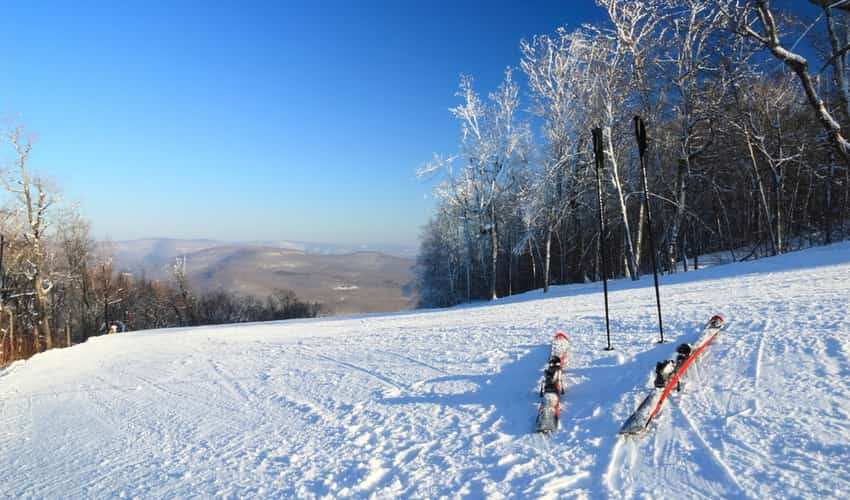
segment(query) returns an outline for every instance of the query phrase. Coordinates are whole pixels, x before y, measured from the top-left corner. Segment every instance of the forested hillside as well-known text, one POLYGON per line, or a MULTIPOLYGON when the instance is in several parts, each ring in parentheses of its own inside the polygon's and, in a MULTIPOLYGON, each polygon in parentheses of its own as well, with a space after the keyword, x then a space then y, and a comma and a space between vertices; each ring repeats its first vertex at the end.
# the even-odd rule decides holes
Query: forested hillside
POLYGON ((0 212, 0 367, 54 347, 67 347, 96 335, 142 329, 284 319, 317 316, 322 309, 319 303, 300 300, 290 290, 275 290, 263 297, 236 294, 228 290, 197 291, 187 279, 185 259, 173 261, 166 276, 156 279, 120 272, 115 267, 112 255, 95 245, 88 220, 80 214, 77 206, 64 202, 57 186, 35 174, 29 166, 35 137, 17 124, 5 134, 0 145, 13 153, 11 164, 1 177, 7 194, 0 212))
POLYGON ((437 156, 419 174, 439 176, 437 210, 424 232, 418 265, 421 305, 443 306, 476 299, 489 299, 554 284, 600 279, 600 210, 605 219, 603 238, 609 274, 637 279, 656 259, 663 271, 689 270, 688 257, 726 250, 731 261, 776 254, 811 244, 827 243, 847 236, 850 211, 847 129, 850 124, 850 95, 847 69, 848 7, 812 0, 823 12, 814 20, 800 20, 765 1, 704 0, 598 0, 608 15, 606 22, 558 30, 520 41, 519 71, 507 68, 503 84, 483 98, 470 75, 461 79, 456 106, 449 111, 457 118, 461 138, 457 152, 437 156), (648 143, 644 156, 649 203, 644 204, 643 177, 635 127, 635 115, 645 121, 648 143), (597 151, 590 134, 599 129, 597 151))

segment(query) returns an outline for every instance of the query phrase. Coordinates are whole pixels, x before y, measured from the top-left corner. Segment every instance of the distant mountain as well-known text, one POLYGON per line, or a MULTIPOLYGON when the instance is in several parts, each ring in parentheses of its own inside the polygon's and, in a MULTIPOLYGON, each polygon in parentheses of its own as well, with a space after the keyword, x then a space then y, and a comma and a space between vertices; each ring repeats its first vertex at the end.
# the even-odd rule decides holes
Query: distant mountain
POLYGON ((138 273, 142 271, 158 276, 163 271, 162 267, 170 265, 176 257, 227 244, 223 242, 203 239, 177 239, 154 238, 112 242, 102 242, 98 244, 102 251, 113 256, 113 262, 117 270, 138 273))
POLYGON ((325 303, 333 314, 396 311, 413 307, 415 300, 413 293, 413 259, 371 251, 351 251, 340 245, 323 245, 283 241, 271 242, 231 243, 209 240, 144 239, 138 240, 103 243, 104 250, 112 252, 116 269, 137 274, 144 272, 149 278, 168 279, 176 259, 185 257, 187 275, 192 285, 201 292, 217 289, 265 297, 280 288, 293 290, 299 298, 325 303))
POLYGON ((298 250, 308 254, 325 255, 338 255, 355 253, 360 252, 377 252, 400 257, 406 257, 411 258, 415 257, 417 250, 415 247, 395 244, 370 244, 348 245, 310 242, 303 242, 283 240, 262 240, 258 241, 246 242, 244 244, 255 246, 280 248, 298 250))

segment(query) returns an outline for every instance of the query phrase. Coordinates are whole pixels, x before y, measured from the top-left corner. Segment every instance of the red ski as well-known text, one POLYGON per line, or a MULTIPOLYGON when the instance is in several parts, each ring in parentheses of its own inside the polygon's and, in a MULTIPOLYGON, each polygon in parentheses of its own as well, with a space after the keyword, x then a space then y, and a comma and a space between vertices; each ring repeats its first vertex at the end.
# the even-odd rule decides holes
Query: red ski
POLYGON ((566 357, 569 346, 568 338, 565 333, 558 331, 554 337, 551 350, 550 359, 553 357, 557 357, 560 362, 560 369, 563 370, 566 363, 566 357))
POLYGON ((643 433, 648 427, 653 418, 658 414, 663 404, 674 388, 679 388, 682 377, 697 358, 715 338, 723 328, 724 321, 721 316, 715 315, 709 320, 703 332, 694 345, 682 344, 677 347, 675 359, 670 359, 657 363, 655 373, 656 373, 655 386, 617 433, 624 435, 634 435, 643 433))
POLYGON ((564 393, 563 380, 563 372, 566 362, 566 357, 569 346, 568 337, 562 332, 558 332, 553 339, 549 360, 544 375, 544 380, 540 389, 541 402, 539 406, 536 424, 536 431, 542 433, 550 433, 558 429, 560 414, 560 395, 564 393))

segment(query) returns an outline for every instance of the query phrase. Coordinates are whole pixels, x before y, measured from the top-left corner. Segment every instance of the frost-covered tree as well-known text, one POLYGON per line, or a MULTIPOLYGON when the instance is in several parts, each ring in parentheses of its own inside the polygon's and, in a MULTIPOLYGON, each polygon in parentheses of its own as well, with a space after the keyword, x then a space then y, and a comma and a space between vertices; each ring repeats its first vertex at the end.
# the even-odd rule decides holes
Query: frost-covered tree
POLYGON ((18 210, 23 215, 24 229, 23 237, 29 252, 24 272, 30 285, 33 298, 34 335, 37 349, 42 350, 52 348, 53 343, 50 313, 50 296, 54 283, 51 278, 47 263, 46 235, 50 221, 48 212, 54 201, 52 194, 43 179, 31 175, 28 164, 33 144, 32 137, 25 135, 23 126, 16 126, 5 137, 14 150, 13 166, 10 173, 10 178, 5 179, 6 189, 15 196, 18 210))
POLYGON ((419 173, 442 169, 449 179, 441 187, 441 197, 454 205, 464 227, 467 251, 470 255, 467 264, 468 281, 470 282, 473 230, 477 229, 478 237, 489 235, 487 277, 490 300, 497 297, 498 262, 500 237, 500 208, 512 178, 511 171, 527 164, 529 141, 528 127, 516 119, 519 108, 519 88, 509 67, 505 73, 505 79, 495 92, 489 94, 487 102, 482 101, 474 89, 471 77, 462 77, 458 94, 463 102, 450 110, 460 123, 462 135, 459 154, 445 161, 433 162, 419 173), (477 228, 471 227, 472 217, 477 220, 477 228))
POLYGON ((698 168, 697 163, 710 147, 720 104, 724 97, 725 84, 720 54, 724 47, 719 13, 709 0, 668 0, 666 4, 669 17, 665 20, 670 27, 666 32, 665 43, 659 44, 662 50, 655 62, 668 75, 670 102, 673 113, 673 126, 677 129, 675 185, 673 195, 675 209, 667 235, 666 255, 668 269, 675 270, 685 217, 689 209, 688 195, 694 170, 698 168))
POLYGON ((578 88, 581 92, 580 98, 591 110, 590 121, 603 130, 603 148, 606 170, 615 193, 615 199, 621 222, 625 264, 628 275, 634 279, 639 277, 637 253, 633 240, 632 223, 627 197, 632 190, 632 184, 638 179, 635 164, 626 162, 633 148, 633 139, 630 134, 633 109, 628 107, 630 82, 629 77, 628 53, 618 42, 615 33, 610 30, 593 28, 588 35, 588 49, 584 53, 583 70, 578 88))
POLYGON ((419 300, 422 305, 433 307, 442 307, 454 305, 459 301, 457 296, 456 285, 458 281, 460 266, 459 258, 462 254, 462 239, 456 230, 455 220, 443 208, 426 226, 423 231, 421 247, 417 257, 417 288, 419 292, 419 300))
POLYGON ((581 31, 571 33, 560 27, 554 37, 547 35, 535 36, 530 42, 523 40, 521 44, 522 57, 521 67, 527 76, 529 89, 533 100, 532 113, 543 119, 541 134, 543 142, 539 156, 526 190, 522 195, 526 224, 533 229, 536 224, 542 226, 544 234, 543 284, 545 293, 549 290, 552 242, 559 226, 563 224, 574 199, 578 195, 575 164, 579 161, 576 149, 583 131, 579 128, 586 123, 579 91, 576 85, 581 85, 581 66, 588 47, 586 38, 581 31))
POLYGON ((845 5, 809 0, 824 9, 823 22, 801 27, 776 13, 767 0, 596 0, 609 15, 604 22, 522 40, 520 66, 527 79, 530 119, 535 125, 535 133, 510 134, 514 127, 493 127, 494 123, 522 122, 514 90, 495 93, 482 102, 468 80, 461 83, 462 105, 453 109, 463 131, 462 147, 456 157, 436 162, 447 175, 437 191, 439 214, 427 228, 420 266, 434 304, 494 296, 497 280, 510 293, 540 286, 547 290, 555 275, 563 282, 598 276, 595 185, 589 146, 590 128, 603 128, 603 199, 609 207, 609 226, 601 239, 611 250, 608 265, 614 275, 639 277, 644 233, 659 234, 667 271, 690 266, 688 257, 724 250, 734 259, 749 258, 848 233, 850 214, 850 172, 843 129, 850 125, 850 109, 846 104, 848 35, 845 5), (648 161, 654 227, 644 227, 633 124, 636 113, 646 120, 650 137, 648 161), (830 80, 818 79, 789 41, 808 36, 813 47, 825 48, 824 69, 831 68, 830 80), (495 94, 510 112, 510 120, 496 120, 495 94), (504 141, 496 137, 516 137, 522 140, 504 141))
POLYGON ((850 161, 850 144, 846 137, 846 132, 830 110, 818 90, 816 80, 810 70, 808 60, 800 54, 789 48, 783 41, 782 25, 779 23, 769 0, 713 0, 724 17, 728 27, 736 33, 752 40, 769 50, 772 55, 794 73, 803 89, 808 103, 838 154, 846 161, 850 161))

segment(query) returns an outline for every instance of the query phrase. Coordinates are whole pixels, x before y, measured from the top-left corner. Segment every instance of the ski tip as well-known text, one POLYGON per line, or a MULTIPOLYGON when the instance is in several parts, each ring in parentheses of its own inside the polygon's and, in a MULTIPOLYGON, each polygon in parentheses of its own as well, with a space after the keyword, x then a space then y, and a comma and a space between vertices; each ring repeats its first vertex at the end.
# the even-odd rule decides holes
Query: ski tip
POLYGON ((709 321, 709 325, 715 327, 720 327, 722 326, 724 322, 724 318, 720 315, 718 314, 714 314, 709 321))
POLYGON ((556 339, 563 338, 564 340, 568 340, 568 336, 562 331, 558 331, 555 335, 554 338, 556 339))

